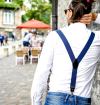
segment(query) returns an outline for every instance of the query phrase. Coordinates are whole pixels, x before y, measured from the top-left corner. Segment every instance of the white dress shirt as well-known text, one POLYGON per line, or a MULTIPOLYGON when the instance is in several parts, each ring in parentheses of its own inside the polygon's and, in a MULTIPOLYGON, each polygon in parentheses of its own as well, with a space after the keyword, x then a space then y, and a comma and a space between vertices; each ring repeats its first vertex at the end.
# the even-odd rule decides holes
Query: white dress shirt
MULTIPOLYGON (((28 33, 23 40, 24 41, 29 42, 30 39, 31 41, 33 36, 32 33, 28 33)), ((32 43, 33 42, 29 43, 32 44, 32 43)))
POLYGON ((15 33, 13 32, 12 33, 15 37, 15 33))
POLYGON ((31 42, 32 40, 31 44, 32 42, 32 46, 36 47, 39 46, 39 39, 38 41, 36 37, 35 41, 33 36, 31 42))
MULTIPOLYGON (((72 69, 72 63, 64 45, 58 34, 54 31, 48 35, 44 44, 40 59, 39 58, 39 62, 37 66, 31 91, 32 105, 41 105, 42 97, 45 87, 47 83, 47 80, 49 73, 50 68, 52 72, 51 74, 49 86, 50 88, 49 92, 59 92, 66 93, 70 94, 70 88, 72 69), (34 100, 33 98, 34 96, 34 100)), ((91 46, 86 54, 80 63, 78 69, 77 74, 76 87, 74 92, 74 96, 75 95, 88 98, 92 97, 91 96, 91 90, 93 81, 93 77, 95 73, 97 64, 98 59, 99 61, 100 53, 100 31, 94 31, 95 35, 94 41, 93 41, 91 46)), ((85 24, 81 23, 74 23, 67 27, 61 29, 61 31, 62 31, 69 42, 70 45, 75 56, 77 58, 80 53, 84 47, 88 40, 90 36, 91 32, 91 30, 87 29, 85 24)), ((95 22, 100 24, 100 14, 99 14, 95 22)))

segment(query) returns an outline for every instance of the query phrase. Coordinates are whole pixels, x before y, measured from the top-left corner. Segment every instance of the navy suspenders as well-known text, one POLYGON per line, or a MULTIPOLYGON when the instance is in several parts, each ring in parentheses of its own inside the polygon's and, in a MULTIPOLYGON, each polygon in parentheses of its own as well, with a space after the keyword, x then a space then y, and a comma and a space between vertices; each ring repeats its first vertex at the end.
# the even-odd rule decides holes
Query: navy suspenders
POLYGON ((70 88, 71 94, 73 97, 73 93, 75 88, 76 83, 77 69, 79 64, 85 55, 92 43, 95 36, 95 35, 92 31, 90 37, 87 42, 85 46, 77 58, 75 58, 75 57, 72 50, 68 41, 64 35, 61 30, 56 30, 56 32, 57 32, 59 36, 62 40, 68 53, 70 58, 73 65, 72 75, 71 79, 70 88))

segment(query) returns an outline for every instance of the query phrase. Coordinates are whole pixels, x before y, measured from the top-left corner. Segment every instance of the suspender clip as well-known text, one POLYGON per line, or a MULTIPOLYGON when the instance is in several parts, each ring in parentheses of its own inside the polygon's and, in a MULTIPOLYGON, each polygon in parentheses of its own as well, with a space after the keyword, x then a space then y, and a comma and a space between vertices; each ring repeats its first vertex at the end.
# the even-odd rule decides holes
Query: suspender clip
POLYGON ((73 92, 71 92, 71 96, 73 96, 73 92))
POLYGON ((70 90, 71 88, 71 96, 73 96, 73 94, 75 87, 71 87, 70 90))

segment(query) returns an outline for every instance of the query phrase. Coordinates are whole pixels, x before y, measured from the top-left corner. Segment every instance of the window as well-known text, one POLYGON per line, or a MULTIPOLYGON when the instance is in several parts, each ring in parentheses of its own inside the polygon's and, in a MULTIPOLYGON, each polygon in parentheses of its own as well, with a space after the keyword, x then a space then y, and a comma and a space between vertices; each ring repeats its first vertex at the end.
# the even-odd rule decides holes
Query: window
POLYGON ((14 1, 12 0, 5 0, 6 3, 12 3, 14 1))
POLYGON ((5 34, 7 32, 8 33, 8 37, 11 38, 12 38, 12 32, 6 31, 5 30, 5 34))
POLYGON ((3 14, 3 23, 6 24, 14 24, 14 12, 12 11, 4 11, 3 14))

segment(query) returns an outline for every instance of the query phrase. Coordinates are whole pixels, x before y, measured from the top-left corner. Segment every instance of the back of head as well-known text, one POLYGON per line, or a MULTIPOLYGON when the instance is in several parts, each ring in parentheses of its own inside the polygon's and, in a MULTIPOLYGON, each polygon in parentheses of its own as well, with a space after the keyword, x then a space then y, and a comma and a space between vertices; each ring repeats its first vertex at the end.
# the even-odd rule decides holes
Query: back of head
POLYGON ((1 35, 3 35, 3 32, 1 32, 1 35))
POLYGON ((35 35, 35 31, 34 31, 31 33, 35 35))
POLYGON ((70 18, 70 22, 72 22, 73 23, 78 21, 76 20, 78 20, 85 14, 89 14, 91 12, 92 8, 92 3, 96 1, 97 0, 72 0, 70 4, 69 5, 69 9, 72 10, 72 17, 70 18))

